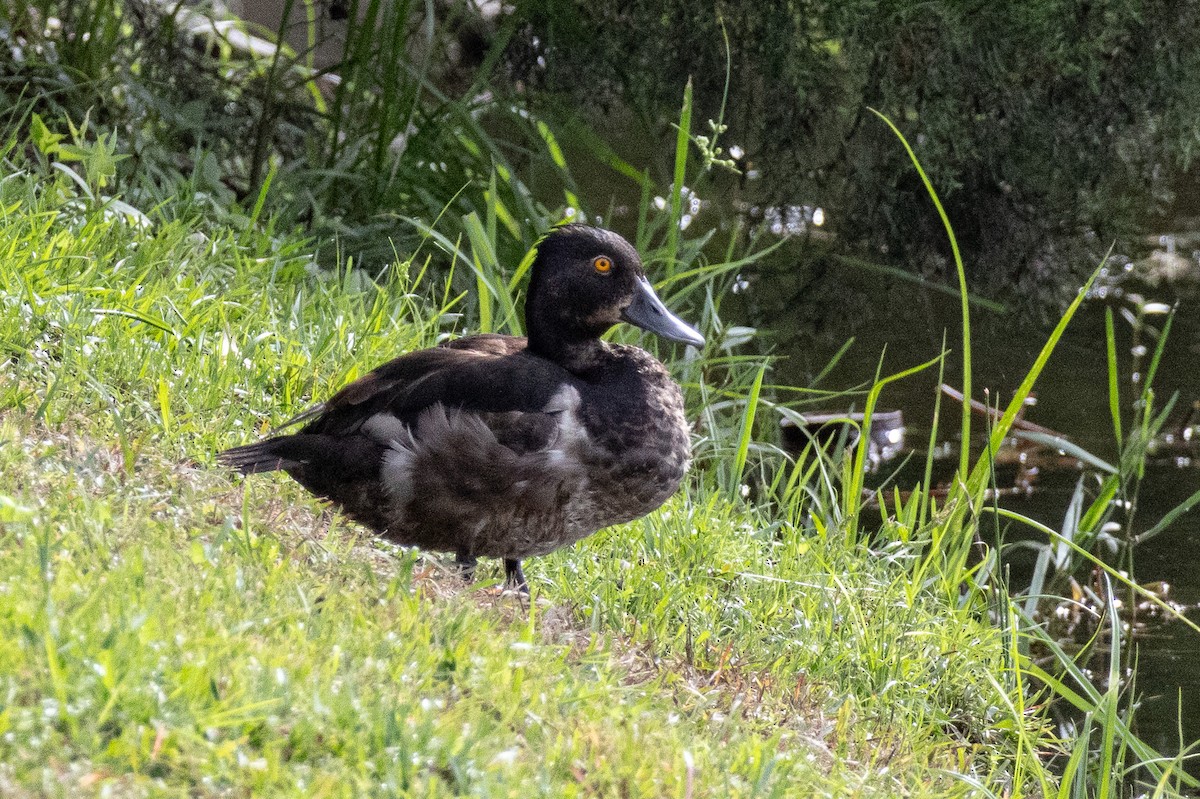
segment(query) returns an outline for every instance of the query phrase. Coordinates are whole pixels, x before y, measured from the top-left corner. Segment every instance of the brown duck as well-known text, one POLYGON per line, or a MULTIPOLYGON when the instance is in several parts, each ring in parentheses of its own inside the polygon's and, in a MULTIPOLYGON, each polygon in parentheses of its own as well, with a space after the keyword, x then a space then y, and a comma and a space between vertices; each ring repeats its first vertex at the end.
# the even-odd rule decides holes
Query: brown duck
POLYGON ((701 347, 700 334, 668 311, 647 280, 638 253, 621 235, 574 223, 554 229, 538 245, 524 308, 528 338, 489 334, 471 336, 398 357, 366 375, 292 421, 307 423, 299 432, 220 452, 218 461, 245 474, 284 470, 310 491, 339 505, 346 514, 398 544, 454 553, 469 577, 479 556, 503 558, 508 583, 526 589, 520 560, 565 547, 607 526, 633 520, 654 510, 676 491, 689 464, 689 435, 680 390, 659 361, 640 348, 603 342, 600 336, 623 320, 667 339, 701 347))

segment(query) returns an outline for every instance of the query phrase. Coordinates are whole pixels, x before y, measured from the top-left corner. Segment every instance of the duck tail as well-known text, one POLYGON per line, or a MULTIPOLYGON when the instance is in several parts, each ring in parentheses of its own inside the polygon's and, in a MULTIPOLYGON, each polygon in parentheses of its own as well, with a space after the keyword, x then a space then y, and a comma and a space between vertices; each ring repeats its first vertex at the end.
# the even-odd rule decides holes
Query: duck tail
POLYGON ((248 445, 231 448, 218 453, 217 460, 221 465, 238 471, 244 475, 290 469, 301 465, 302 462, 289 457, 288 435, 248 445))

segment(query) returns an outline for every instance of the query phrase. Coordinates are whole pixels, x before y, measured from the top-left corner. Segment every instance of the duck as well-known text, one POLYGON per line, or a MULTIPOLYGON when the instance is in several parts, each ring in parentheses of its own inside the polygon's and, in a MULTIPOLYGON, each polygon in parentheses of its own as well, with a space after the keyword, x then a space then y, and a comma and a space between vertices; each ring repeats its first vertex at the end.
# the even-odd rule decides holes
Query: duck
POLYGON ((472 580, 479 556, 503 560, 506 586, 529 593, 521 561, 566 547, 606 527, 635 520, 657 510, 679 487, 690 464, 690 434, 681 389, 661 362, 642 348, 601 340, 605 333, 623 321, 668 340, 699 348, 705 344, 700 332, 668 310, 649 281, 639 253, 623 236, 605 229, 574 222, 554 228, 537 243, 524 306, 526 336, 475 334, 402 355, 374 369, 284 425, 304 425, 296 432, 221 451, 217 462, 244 475, 280 471, 388 541, 424 550, 453 553, 464 577, 472 580))

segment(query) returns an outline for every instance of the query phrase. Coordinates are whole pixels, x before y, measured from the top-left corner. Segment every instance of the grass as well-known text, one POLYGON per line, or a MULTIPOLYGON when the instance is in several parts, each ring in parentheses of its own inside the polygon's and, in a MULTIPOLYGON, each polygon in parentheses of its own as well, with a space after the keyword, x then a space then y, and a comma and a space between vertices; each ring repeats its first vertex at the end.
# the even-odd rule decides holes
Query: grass
MULTIPOLYGON (((965 425, 957 479, 944 502, 925 490, 865 503, 863 453, 809 451, 785 464, 763 434, 783 409, 763 358, 738 354, 723 342, 755 334, 722 320, 721 302, 737 272, 768 252, 741 228, 731 233, 723 263, 705 261, 706 234, 682 235, 683 185, 703 186, 704 174, 689 176, 689 142, 714 155, 717 141, 692 137, 690 87, 685 92, 666 212, 652 211, 650 179, 597 152, 643 189, 635 238, 664 297, 702 325, 711 345, 693 358, 663 347, 696 422, 695 467, 687 486, 659 512, 528 564, 533 602, 498 595, 494 578, 467 589, 433 557, 380 544, 278 475, 242 481, 214 467, 214 452, 252 439, 386 359, 470 329, 518 332, 524 248, 561 213, 536 201, 511 161, 462 104, 448 103, 454 167, 440 177, 392 172, 372 197, 402 185, 422 196, 413 217, 392 209, 349 233, 371 240, 373 256, 395 245, 371 226, 399 222, 417 252, 368 263, 373 279, 344 258, 333 271, 316 268, 313 242, 285 229, 301 168, 256 146, 245 204, 203 189, 199 167, 188 181, 144 181, 145 163, 131 170, 116 132, 13 112, 31 131, 6 142, 0 192, 0 794, 19 796, 129 795, 962 796, 1119 796, 1141 789, 1172 797, 1197 784, 1135 737, 1122 670, 1130 665, 1111 591, 1093 599, 1103 636, 1073 655, 1033 620, 1043 587, 1093 565, 1130 592, 1137 586, 1091 553, 1106 522, 1122 517, 1128 543, 1140 537, 1117 506, 1135 496, 1146 447, 1165 417, 1149 386, 1166 335, 1160 336, 1134 418, 1123 424, 1112 325, 1107 326, 1114 430, 1123 454, 1087 507, 1081 487, 1060 534, 986 503, 993 452, 1078 304, 1069 309, 973 465, 965 425), (1012 597, 999 574, 1000 518, 1045 536, 1038 587, 1012 597), (1093 653, 1107 653, 1107 686, 1092 686, 1093 653), (1047 708, 1057 699, 1076 714, 1055 727, 1047 708), (995 548, 979 544, 994 527, 995 548)), ((391 134, 415 119, 411 96, 373 133, 328 139, 378 161, 391 134)), ((584 209, 550 127, 531 120, 568 206, 584 209)), ((890 382, 945 362, 945 356, 893 375, 878 374, 865 393, 867 418, 890 382)), ((359 170, 337 160, 308 199, 327 193, 359 170)), ((369 86, 378 55, 362 37, 355 67, 369 86)), ((331 125, 348 120, 361 96, 341 95, 331 125)), ((962 350, 969 354, 969 308, 964 301, 962 350)))
POLYGON ((0 184, 0 653, 0 785, 6 795, 462 795, 627 796, 971 795, 979 785, 1023 785, 1041 765, 1034 751, 1048 742, 1046 722, 1022 704, 1009 640, 976 606, 939 590, 914 590, 907 561, 843 536, 817 502, 780 508, 746 504, 702 473, 660 512, 529 564, 535 600, 527 607, 484 583, 466 590, 434 559, 380 545, 282 479, 236 480, 213 466, 214 451, 252 438, 387 357, 431 343, 460 326, 455 296, 416 262, 394 264, 378 285, 351 271, 325 273, 309 267, 307 242, 189 219, 145 223, 73 196, 73 180, 15 173, 0 184))
MULTIPOLYGON (((611 591, 609 548, 648 531, 620 531, 537 572, 539 600, 529 611, 484 592, 465 591, 409 554, 368 550, 354 532, 320 514, 295 490, 263 486, 246 497, 220 473, 151 456, 129 480, 116 449, 5 419, 2 469, 24 485, 5 523, 2 632, 5 645, 1 784, 7 794, 71 795, 83 787, 221 795, 234 788, 261 796, 352 792, 493 795, 497 793, 685 795, 688 760, 700 776, 694 796, 789 795, 796 789, 831 791, 859 783, 875 796, 912 790, 984 743, 951 745, 940 725, 961 724, 987 708, 974 657, 944 671, 956 659, 946 647, 996 644, 994 633, 976 624, 946 640, 892 641, 897 625, 927 631, 947 623, 934 606, 876 612, 863 628, 843 590, 888 607, 889 586, 868 570, 842 574, 839 592, 771 583, 715 631, 697 650, 770 642, 773 665, 726 652, 707 666, 685 667, 669 639, 651 643, 677 607, 647 608, 668 576, 662 547, 637 548, 625 557, 658 558, 624 570, 626 586, 611 591), (818 712, 829 698, 813 672, 832 674, 849 663, 834 715, 818 712), (889 724, 880 716, 936 682, 944 686, 889 724), (558 580, 566 572, 575 591, 596 597, 584 604, 558 580), (578 613, 591 610, 596 627, 582 625, 578 613), (648 620, 643 628, 628 623, 636 612, 648 620), (796 608, 780 604, 806 595, 796 608)), ((667 536, 683 500, 653 526, 667 536)), ((692 550, 688 578, 709 568, 692 550)), ((711 606, 691 609, 698 633, 711 606)), ((938 794, 954 794, 952 780, 940 776, 938 794)), ((724 533, 731 520, 717 516, 706 523, 724 533)), ((832 566, 812 556, 810 574, 832 566)))

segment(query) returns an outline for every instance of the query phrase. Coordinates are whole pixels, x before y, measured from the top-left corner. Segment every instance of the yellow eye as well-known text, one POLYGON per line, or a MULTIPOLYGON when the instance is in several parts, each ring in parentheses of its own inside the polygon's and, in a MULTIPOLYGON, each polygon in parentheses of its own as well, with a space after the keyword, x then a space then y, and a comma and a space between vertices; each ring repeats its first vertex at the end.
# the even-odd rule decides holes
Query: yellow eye
POLYGON ((605 274, 611 271, 613 264, 610 258, 606 256, 598 256, 593 261, 593 266, 598 273, 605 274))

